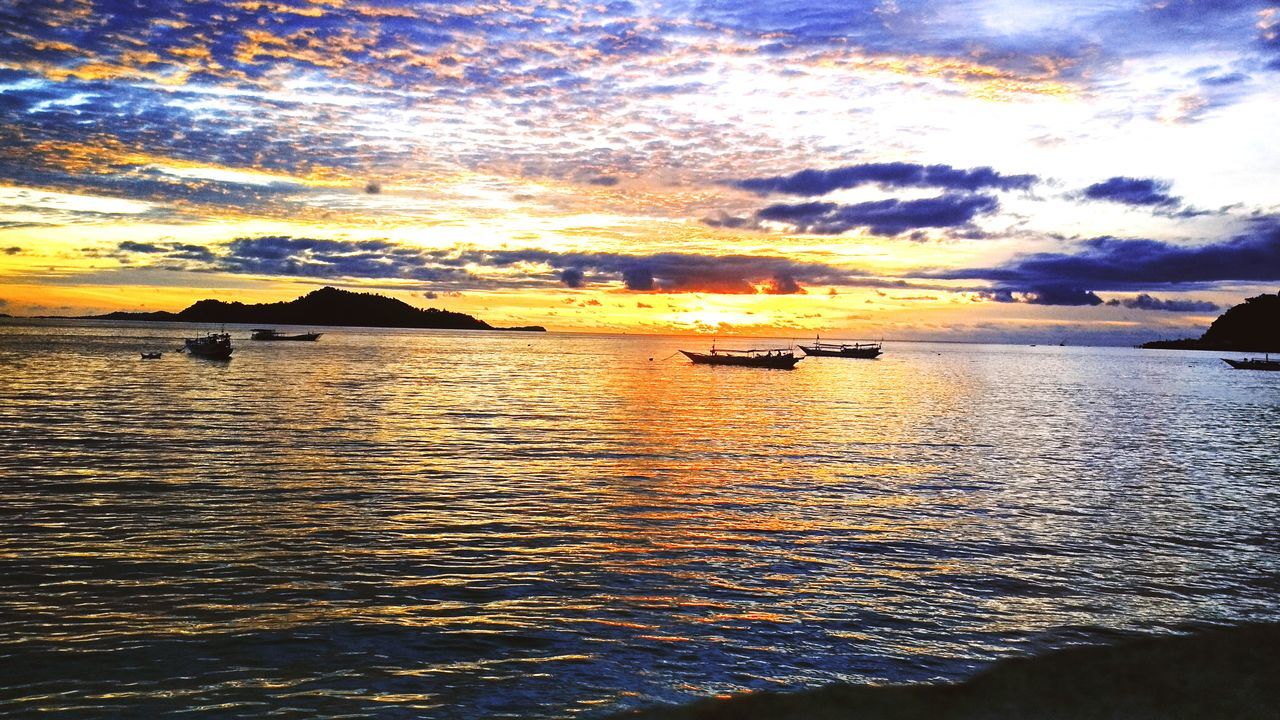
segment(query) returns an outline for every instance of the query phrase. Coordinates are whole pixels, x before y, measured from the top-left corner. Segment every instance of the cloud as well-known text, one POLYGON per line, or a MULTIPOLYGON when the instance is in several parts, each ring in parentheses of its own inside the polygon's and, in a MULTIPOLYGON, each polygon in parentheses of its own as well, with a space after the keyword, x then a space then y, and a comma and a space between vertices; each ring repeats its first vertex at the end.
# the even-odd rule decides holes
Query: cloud
POLYGON ((1174 312, 1213 312, 1219 310, 1220 306, 1213 302, 1192 300, 1168 300, 1156 298, 1146 293, 1142 293, 1133 298, 1113 299, 1106 301, 1107 306, 1121 306, 1133 309, 1174 312))
POLYGON ((11 256, 16 255, 23 253, 23 248, 16 246, 11 246, 1 249, 0 251, 7 255, 11 256))
POLYGON ((936 197, 913 200, 890 199, 846 205, 826 202, 814 202, 794 204, 775 204, 760 210, 756 215, 757 219, 785 223, 795 226, 798 232, 826 235, 840 234, 856 228, 866 227, 874 234, 893 235, 921 228, 957 227, 967 225, 978 215, 993 212, 1000 206, 997 199, 989 195, 949 194, 936 197))
POLYGON ((164 249, 159 245, 147 243, 141 243, 133 241, 124 241, 118 244, 119 249, 126 252, 143 253, 151 254, 164 252, 164 249))
POLYGON ((756 255, 704 255, 689 253, 659 253, 643 255, 611 253, 557 252, 535 249, 522 250, 472 250, 453 253, 437 253, 436 262, 473 266, 502 267, 540 263, 558 271, 570 268, 620 280, 626 290, 641 292, 702 292, 728 294, 753 294, 758 293, 791 294, 803 292, 802 284, 835 284, 858 281, 858 277, 853 271, 819 263, 799 261, 784 257, 756 255))
POLYGON ((612 176, 596 176, 587 179, 586 181, 588 184, 605 187, 609 187, 616 186, 620 180, 616 177, 612 176))
POLYGON ((168 260, 186 260, 204 262, 213 262, 216 258, 215 254, 207 247, 198 245, 172 242, 166 243, 141 243, 133 241, 124 241, 117 244, 117 249, 124 253, 159 255, 168 260))
POLYGON ((249 274, 330 278, 350 277, 369 278, 395 278, 439 281, 466 277, 466 271, 460 267, 440 267, 428 252, 382 240, 353 241, 275 236, 239 238, 228 242, 224 253, 213 262, 219 270, 249 274))
POLYGON ((1280 217, 1266 216, 1253 220, 1248 231, 1219 242, 1200 245, 1182 245, 1147 239, 1094 238, 1083 242, 1076 253, 1040 253, 1018 256, 1001 266, 940 271, 923 275, 937 279, 985 279, 1013 288, 1074 287, 1096 290, 1137 291, 1165 285, 1231 282, 1280 282, 1280 217))
POLYGON ((1203 85, 1214 87, 1219 87, 1237 84, 1247 81, 1249 77, 1241 73, 1236 72, 1219 75, 1200 77, 1198 82, 1203 85))
POLYGON ((1091 291, 1074 287, 1050 285, 1031 289, 998 288, 975 293, 978 297, 990 301, 1004 303, 1020 303, 1044 305, 1094 306, 1103 304, 1103 300, 1091 291))
POLYGON ((560 281, 569 288, 580 288, 585 284, 583 272, 579 269, 570 267, 562 270, 560 274, 560 281))
POLYGON ((866 284, 902 287, 907 281, 859 277, 854 271, 823 264, 773 256, 747 255, 705 255, 686 253, 629 254, 588 252, 559 252, 539 249, 509 250, 484 250, 467 247, 433 250, 405 246, 386 240, 342 240, 281 236, 237 238, 212 249, 175 243, 139 243, 127 240, 116 246, 119 252, 135 259, 152 258, 150 264, 173 269, 291 277, 397 279, 486 286, 548 287, 557 282, 572 287, 583 287, 588 271, 603 282, 620 283, 625 290, 640 292, 700 292, 730 294, 797 294, 805 292, 804 284, 866 284))
POLYGON ((1027 190, 1038 180, 1035 175, 1004 175, 987 166, 965 170, 942 164, 928 165, 900 162, 859 164, 828 170, 807 169, 790 175, 753 178, 731 181, 730 185, 761 195, 777 193, 805 196, 821 196, 840 189, 846 189, 871 184, 886 188, 919 188, 932 187, 954 190, 976 191, 984 189, 1013 190, 1027 190))
POLYGON ((1146 178, 1113 177, 1105 181, 1091 185, 1084 189, 1083 196, 1091 200, 1100 200, 1132 205, 1149 206, 1175 205, 1180 203, 1180 199, 1169 194, 1170 184, 1164 181, 1146 178))

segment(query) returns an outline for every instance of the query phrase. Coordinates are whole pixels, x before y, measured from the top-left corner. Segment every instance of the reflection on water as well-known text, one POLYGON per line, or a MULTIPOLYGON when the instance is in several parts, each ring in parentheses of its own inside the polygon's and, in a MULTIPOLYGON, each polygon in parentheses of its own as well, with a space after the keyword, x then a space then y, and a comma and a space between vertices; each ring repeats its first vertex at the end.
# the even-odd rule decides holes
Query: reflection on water
POLYGON ((691 341, 671 338, 333 329, 318 343, 252 343, 238 338, 236 358, 221 364, 173 354, 143 362, 138 351, 179 347, 183 330, 170 325, 0 325, 0 665, 0 714, 55 710, 67 716, 149 715, 186 709, 217 716, 523 717, 585 715, 742 689, 809 686, 830 681, 907 681, 962 676, 993 657, 1124 630, 1280 616, 1274 597, 1280 585, 1280 376, 1232 371, 1211 355, 1110 349, 896 344, 879 360, 806 359, 792 372, 700 366, 665 357, 691 341))

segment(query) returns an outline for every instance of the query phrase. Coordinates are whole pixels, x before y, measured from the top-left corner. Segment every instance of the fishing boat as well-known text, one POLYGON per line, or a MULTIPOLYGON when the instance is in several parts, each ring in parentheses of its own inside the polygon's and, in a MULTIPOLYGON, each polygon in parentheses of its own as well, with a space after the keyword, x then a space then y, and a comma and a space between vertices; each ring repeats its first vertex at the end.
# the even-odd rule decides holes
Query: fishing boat
POLYGON ((796 355, 788 348, 738 349, 718 349, 713 345, 709 353, 703 353, 681 350, 679 351, 696 364, 726 365, 780 369, 792 369, 802 357, 796 355))
POLYGON ((157 352, 141 352, 141 359, 145 360, 149 360, 160 359, 163 353, 157 352))
POLYGON ((1280 371, 1280 360, 1271 360, 1268 353, 1263 359, 1253 358, 1249 358, 1238 360, 1223 358, 1223 360, 1233 368, 1238 369, 1266 370, 1271 371, 1280 371))
POLYGON ((874 359, 882 353, 882 342, 870 343, 822 343, 819 338, 815 337, 815 342, 810 345, 799 345, 806 355, 868 359, 874 359))
POLYGON ((184 349, 189 353, 196 356, 212 359, 229 359, 233 351, 230 335, 225 333, 210 333, 201 337, 184 339, 184 349))
POLYGON ((278 333, 273 329, 253 329, 251 333, 251 339, 261 341, 316 341, 323 333, 304 333, 292 335, 283 335, 278 333))

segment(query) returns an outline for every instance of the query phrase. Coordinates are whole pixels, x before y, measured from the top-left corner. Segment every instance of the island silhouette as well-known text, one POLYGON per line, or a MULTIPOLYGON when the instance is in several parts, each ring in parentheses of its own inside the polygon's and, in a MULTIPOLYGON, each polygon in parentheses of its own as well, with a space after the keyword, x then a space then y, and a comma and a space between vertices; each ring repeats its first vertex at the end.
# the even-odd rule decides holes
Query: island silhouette
POLYGON ((1177 340, 1162 340, 1143 343, 1138 347, 1148 349, 1178 349, 1280 353, 1280 293, 1261 295, 1249 298, 1243 303, 1234 306, 1218 317, 1200 337, 1177 340))
POLYGON ((210 299, 200 300, 180 312, 116 312, 92 316, 87 319, 200 323, 234 323, 272 325, 309 325, 402 328, 528 331, 545 332, 542 326, 496 327, 467 314, 432 308, 420 309, 396 299, 372 293, 359 293, 326 286, 291 301, 274 303, 248 304, 210 299))

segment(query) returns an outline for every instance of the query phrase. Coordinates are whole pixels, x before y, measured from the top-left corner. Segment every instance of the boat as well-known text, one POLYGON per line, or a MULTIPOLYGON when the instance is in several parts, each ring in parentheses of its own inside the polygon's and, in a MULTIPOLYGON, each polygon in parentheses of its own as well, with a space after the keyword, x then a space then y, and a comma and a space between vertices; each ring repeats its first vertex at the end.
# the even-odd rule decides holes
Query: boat
POLYGON ((233 350, 229 333, 210 333, 201 337, 184 339, 184 350, 193 355, 211 359, 230 359, 233 350))
POLYGON ((737 349, 717 349, 714 345, 708 353, 679 350, 695 364, 705 364, 784 369, 791 369, 803 358, 795 355, 789 348, 737 349))
POLYGON ((321 337, 322 333, 304 333, 292 335, 283 335, 278 333, 273 329, 252 329, 251 336, 251 340, 268 341, 314 341, 321 337))
POLYGON ((1249 358, 1238 360, 1223 358, 1223 361, 1230 365, 1232 368, 1239 369, 1266 370, 1271 371, 1280 371, 1280 360, 1271 360, 1268 353, 1263 359, 1255 358, 1249 358))
POLYGON ((141 359, 146 360, 160 359, 163 353, 159 352, 141 352, 141 359))
POLYGON ((799 345, 806 355, 868 359, 874 359, 882 353, 882 342, 870 343, 822 343, 819 338, 815 338, 815 342, 810 345, 799 345))

